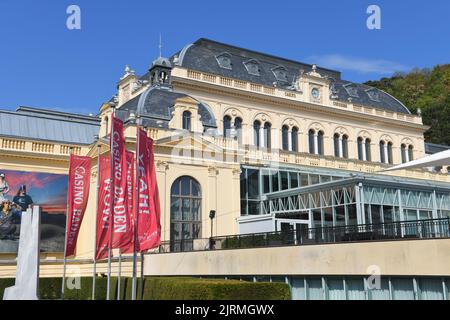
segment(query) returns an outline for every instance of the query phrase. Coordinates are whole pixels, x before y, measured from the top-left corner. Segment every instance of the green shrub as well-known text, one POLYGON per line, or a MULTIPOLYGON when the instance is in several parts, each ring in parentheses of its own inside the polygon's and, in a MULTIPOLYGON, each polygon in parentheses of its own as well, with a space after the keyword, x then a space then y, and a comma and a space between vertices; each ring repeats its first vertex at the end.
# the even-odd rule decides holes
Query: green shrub
MULTIPOLYGON (((147 300, 287 300, 291 297, 288 285, 281 283, 257 283, 234 280, 190 278, 176 277, 148 277, 144 279, 144 299, 147 300)), ((61 299, 61 287, 62 283, 61 278, 41 278, 39 282, 39 298, 43 300, 57 299, 61 299)), ((92 278, 85 277, 80 279, 81 283, 81 289, 65 290, 65 299, 70 300, 91 300, 92 296, 92 278)), ((132 282, 132 278, 121 277, 121 281, 120 300, 131 300, 132 282)), ((96 300, 106 300, 107 277, 98 277, 96 280, 96 300)), ((4 289, 14 285, 14 279, 0 279, 0 294, 3 296, 4 289)), ((117 300, 117 277, 111 277, 111 300, 117 300)), ((137 282, 137 296, 139 299, 140 293, 140 280, 138 277, 137 282)))
POLYGON ((149 300, 289 300, 291 296, 288 285, 283 283, 256 283, 233 280, 186 278, 173 277, 165 278, 152 277, 145 279, 144 290, 144 299, 149 300))

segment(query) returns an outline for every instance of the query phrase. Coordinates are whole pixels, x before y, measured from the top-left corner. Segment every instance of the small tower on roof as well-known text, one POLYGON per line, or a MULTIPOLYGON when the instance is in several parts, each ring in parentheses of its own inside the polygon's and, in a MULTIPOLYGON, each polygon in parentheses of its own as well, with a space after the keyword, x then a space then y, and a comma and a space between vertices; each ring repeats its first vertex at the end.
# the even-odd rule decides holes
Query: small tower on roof
POLYGON ((171 71, 173 67, 169 59, 162 56, 162 43, 161 36, 160 34, 159 49, 159 57, 153 61, 151 66, 149 70, 150 74, 150 85, 170 86, 171 82, 170 75, 171 77, 171 71))

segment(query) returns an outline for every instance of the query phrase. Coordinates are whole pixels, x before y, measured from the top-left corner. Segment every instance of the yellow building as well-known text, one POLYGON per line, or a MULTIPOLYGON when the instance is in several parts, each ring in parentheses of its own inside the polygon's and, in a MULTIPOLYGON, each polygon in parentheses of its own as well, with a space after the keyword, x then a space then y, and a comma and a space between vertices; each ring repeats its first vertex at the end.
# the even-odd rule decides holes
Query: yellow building
MULTIPOLYGON (((155 157, 162 212, 161 222, 163 243, 158 254, 145 255, 144 270, 147 275, 180 275, 234 277, 254 280, 287 281, 292 287, 294 298, 426 298, 433 295, 448 300, 450 247, 448 219, 450 215, 450 178, 446 167, 439 171, 422 170, 382 171, 390 166, 425 156, 424 133, 427 129, 419 115, 414 115, 397 99, 377 89, 343 80, 339 72, 200 38, 168 58, 156 58, 145 75, 139 76, 128 67, 117 85, 117 95, 102 105, 96 118, 21 107, 15 112, 0 111, 0 170, 67 174, 69 151, 92 157, 93 169, 89 205, 83 222, 74 262, 85 276, 90 275, 94 240, 96 189, 96 159, 98 152, 108 152, 106 137, 112 111, 125 122, 127 147, 134 151, 137 120, 147 129, 148 135, 155 140, 155 157), (381 287, 375 291, 368 288, 368 280, 373 266, 382 273, 381 287), (23 117, 24 127, 8 128, 5 122, 15 117, 23 117)), ((50 275, 60 272, 61 253, 49 252, 43 255, 43 274, 50 275)), ((1 276, 14 275, 13 254, 4 253, 1 276)))

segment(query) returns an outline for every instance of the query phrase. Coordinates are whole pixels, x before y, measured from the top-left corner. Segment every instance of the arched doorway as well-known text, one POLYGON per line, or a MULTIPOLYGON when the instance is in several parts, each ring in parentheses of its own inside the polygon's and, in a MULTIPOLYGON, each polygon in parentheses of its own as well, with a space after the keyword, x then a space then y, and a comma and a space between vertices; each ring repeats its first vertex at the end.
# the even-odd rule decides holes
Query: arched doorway
POLYGON ((171 189, 171 216, 170 231, 171 251, 188 251, 193 249, 193 239, 201 238, 201 190, 200 185, 194 178, 187 176, 182 176, 173 182, 171 189))

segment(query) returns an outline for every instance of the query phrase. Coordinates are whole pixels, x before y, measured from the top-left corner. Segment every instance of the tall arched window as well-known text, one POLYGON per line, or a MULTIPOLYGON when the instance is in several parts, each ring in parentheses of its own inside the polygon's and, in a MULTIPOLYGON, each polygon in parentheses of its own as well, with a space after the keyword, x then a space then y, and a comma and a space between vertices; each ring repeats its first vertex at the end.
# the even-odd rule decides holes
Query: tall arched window
POLYGON ((348 158, 348 137, 347 135, 343 135, 342 140, 342 154, 343 158, 348 158))
POLYGON ((323 131, 319 131, 318 134, 317 138, 318 152, 319 155, 323 155, 324 153, 324 135, 323 131))
POLYGON ((284 125, 282 128, 282 149, 285 150, 289 150, 289 130, 288 126, 284 125))
POLYGON ((379 143, 380 149, 380 162, 382 163, 386 163, 386 158, 385 143, 384 141, 380 141, 380 145, 379 143))
POLYGON ((231 117, 227 115, 223 117, 223 136, 226 137, 230 137, 231 125, 231 117))
POLYGON ((255 146, 260 147, 261 144, 260 137, 261 124, 260 122, 256 120, 253 125, 254 131, 254 142, 255 146))
POLYGON ((358 137, 357 142, 358 156, 358 160, 362 161, 366 160, 364 158, 363 150, 364 146, 363 143, 363 139, 362 137, 358 137))
POLYGON ((298 152, 298 129, 297 127, 293 127, 291 132, 292 138, 291 137, 292 143, 292 151, 297 152, 298 152))
POLYGON ((170 226, 170 231, 171 251, 181 251, 192 250, 192 239, 196 239, 201 237, 201 191, 200 184, 194 179, 188 176, 179 177, 172 185, 171 190, 171 207, 170 211, 171 215, 170 226))
POLYGON ((392 142, 388 142, 387 148, 388 158, 388 160, 387 158, 389 164, 393 164, 393 146, 392 142))
POLYGON ((364 160, 368 161, 371 161, 372 157, 371 159, 371 141, 368 137, 365 141, 365 149, 366 159, 364 160))
POLYGON ((191 130, 191 112, 187 111, 184 111, 182 115, 182 128, 185 130, 191 130))
POLYGON ((242 119, 238 117, 236 117, 234 123, 234 127, 236 131, 238 142, 241 143, 242 141, 242 119))
POLYGON ((401 157, 402 163, 406 163, 407 161, 406 145, 404 144, 402 144, 401 147, 401 157))
POLYGON ((315 142, 316 144, 315 137, 315 132, 312 128, 308 133, 308 137, 309 153, 311 154, 315 154, 315 142))
POLYGON ((340 157, 340 136, 337 132, 333 137, 334 147, 334 153, 335 157, 340 157))
POLYGON ((271 124, 268 122, 267 121, 264 125, 264 146, 269 149, 271 148, 271 124))
POLYGON ((414 148, 411 144, 408 148, 408 154, 409 158, 408 156, 409 159, 407 160, 412 161, 414 160, 414 148))

